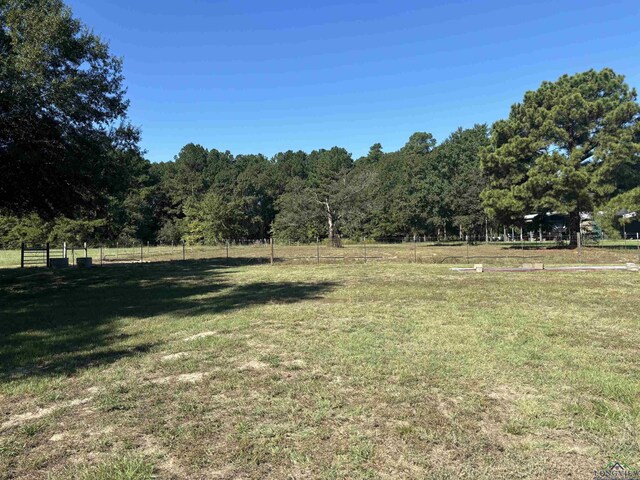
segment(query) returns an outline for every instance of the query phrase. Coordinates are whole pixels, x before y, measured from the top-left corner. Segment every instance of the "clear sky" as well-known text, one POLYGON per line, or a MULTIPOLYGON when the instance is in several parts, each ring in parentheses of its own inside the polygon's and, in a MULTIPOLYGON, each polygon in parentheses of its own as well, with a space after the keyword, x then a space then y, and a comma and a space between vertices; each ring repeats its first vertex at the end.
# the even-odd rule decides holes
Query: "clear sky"
POLYGON ((307 150, 341 145, 358 157, 365 154, 372 143, 381 142, 385 152, 399 149, 414 131, 431 131, 440 142, 458 126, 469 127, 475 123, 492 122, 507 115, 511 104, 521 99, 524 92, 567 73, 608 66, 627 76, 629 84, 640 89, 640 1, 604 1, 600 0, 519 2, 511 1, 308 1, 112 0, 66 0, 77 16, 110 42, 112 53, 123 57, 132 122, 142 128, 144 148, 150 161, 170 161, 185 143, 192 142, 234 153, 263 153, 269 156, 288 149, 307 150))

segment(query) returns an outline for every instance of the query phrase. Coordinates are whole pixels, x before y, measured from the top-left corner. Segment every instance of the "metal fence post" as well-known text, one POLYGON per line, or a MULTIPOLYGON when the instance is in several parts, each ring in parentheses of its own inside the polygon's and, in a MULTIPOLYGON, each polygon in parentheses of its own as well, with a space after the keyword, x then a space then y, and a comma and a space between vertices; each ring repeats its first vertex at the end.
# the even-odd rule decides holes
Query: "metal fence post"
POLYGON ((21 242, 21 268, 24 268, 24 261, 25 243, 23 242, 21 242))
POLYGON ((417 244, 415 234, 414 237, 414 263, 417 263, 417 244))
POLYGON ((100 264, 102 267, 103 263, 103 248, 102 243, 99 248, 100 248, 100 264))
POLYGON ((272 236, 270 239, 271 246, 270 263, 272 266, 274 262, 274 240, 272 236))
POLYGON ((229 240, 226 240, 225 242, 226 258, 225 262, 227 266, 229 263, 229 240))
POLYGON ((466 238, 466 254, 467 258, 466 259, 467 263, 469 263, 469 236, 467 233, 466 238))
POLYGON ((579 261, 581 264, 582 260, 582 248, 581 233, 579 232, 576 233, 577 237, 577 241, 578 255, 579 261))
POLYGON ((367 254, 366 241, 366 237, 364 237, 364 263, 367 263, 367 254))
POLYGON ((48 268, 50 265, 50 244, 48 241, 46 244, 46 267, 48 268))
POLYGON ((320 250, 319 241, 319 237, 316 237, 316 256, 317 264, 321 263, 320 262, 320 250))
POLYGON ((143 261, 143 242, 140 242, 140 263, 144 262, 143 261))
POLYGON ((186 258, 185 246, 185 242, 183 239, 182 244, 182 260, 184 261, 186 258))
POLYGON ((85 259, 87 256, 88 258, 88 251, 87 244, 85 241, 83 244, 84 252, 85 259))

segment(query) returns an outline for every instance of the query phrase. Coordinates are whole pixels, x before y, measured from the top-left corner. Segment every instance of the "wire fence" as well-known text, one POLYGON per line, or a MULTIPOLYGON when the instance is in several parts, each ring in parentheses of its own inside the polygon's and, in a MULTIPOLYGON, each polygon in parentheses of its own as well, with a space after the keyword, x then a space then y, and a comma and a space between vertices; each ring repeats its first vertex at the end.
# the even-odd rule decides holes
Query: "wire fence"
MULTIPOLYGON (((538 262, 561 265, 582 263, 591 264, 602 264, 640 262, 640 235, 614 240, 608 239, 604 240, 582 235, 539 235, 520 238, 501 236, 482 238, 434 237, 401 235, 379 238, 343 239, 340 247, 333 246, 325 239, 312 242, 286 242, 275 239, 240 239, 226 240, 210 245, 189 245, 185 243, 166 245, 138 242, 116 242, 96 244, 91 243, 52 245, 52 258, 66 258, 67 262, 48 265, 95 266, 171 261, 210 260, 229 265, 243 263, 261 263, 265 264, 294 263, 312 264, 368 262, 394 262, 457 265, 483 264, 501 266, 511 266, 523 263, 538 262)), ((50 258, 44 253, 36 257, 41 261, 23 263, 20 250, 0 250, 0 267, 47 266, 50 258)), ((31 251, 38 246, 26 246, 27 251, 31 251)))

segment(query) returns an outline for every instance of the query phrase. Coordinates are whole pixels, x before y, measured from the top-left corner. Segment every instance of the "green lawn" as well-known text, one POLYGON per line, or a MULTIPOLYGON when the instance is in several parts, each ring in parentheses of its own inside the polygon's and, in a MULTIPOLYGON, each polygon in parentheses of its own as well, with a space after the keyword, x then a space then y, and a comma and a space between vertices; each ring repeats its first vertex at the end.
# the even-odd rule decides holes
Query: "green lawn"
POLYGON ((592 471, 615 459, 640 468, 640 274, 626 271, 566 273, 562 272, 461 274, 450 271, 448 266, 390 262, 353 263, 332 265, 254 265, 237 260, 234 265, 196 260, 61 271, 2 270, 0 276, 0 478, 106 479, 181 478, 414 478, 419 479, 592 478, 592 471))

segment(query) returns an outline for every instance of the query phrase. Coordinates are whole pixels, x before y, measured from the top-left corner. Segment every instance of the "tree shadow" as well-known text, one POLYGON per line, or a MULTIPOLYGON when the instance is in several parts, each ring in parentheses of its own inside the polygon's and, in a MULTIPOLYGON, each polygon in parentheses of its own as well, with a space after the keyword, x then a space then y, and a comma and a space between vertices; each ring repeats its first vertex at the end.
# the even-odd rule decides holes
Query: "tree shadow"
POLYGON ((534 244, 527 244, 523 245, 519 244, 514 244, 500 247, 504 250, 572 250, 576 248, 574 245, 570 245, 568 244, 564 245, 551 242, 548 245, 532 243, 534 244))
MULTIPOLYGON (((291 303, 316 298, 334 287, 335 283, 259 282, 237 285, 231 283, 232 275, 243 262, 235 258, 232 268, 210 261, 165 262, 97 267, 87 270, 79 269, 57 270, 33 269, 2 271, 0 275, 0 381, 33 375, 70 374, 79 369, 113 362, 120 358, 147 352, 153 344, 123 333, 118 324, 119 319, 167 317, 156 321, 174 321, 185 316, 205 313, 216 314, 266 303, 291 303)), ((255 264, 254 260, 248 259, 247 264, 255 264)))

